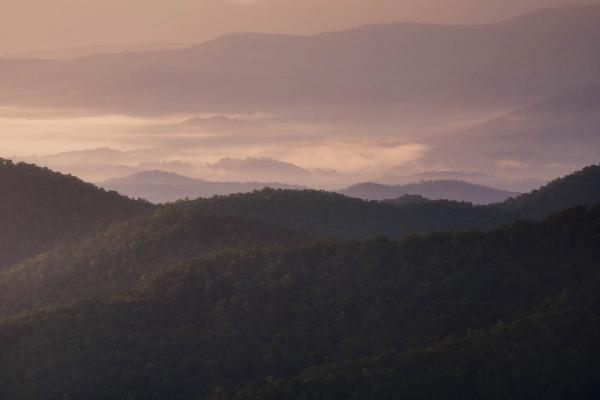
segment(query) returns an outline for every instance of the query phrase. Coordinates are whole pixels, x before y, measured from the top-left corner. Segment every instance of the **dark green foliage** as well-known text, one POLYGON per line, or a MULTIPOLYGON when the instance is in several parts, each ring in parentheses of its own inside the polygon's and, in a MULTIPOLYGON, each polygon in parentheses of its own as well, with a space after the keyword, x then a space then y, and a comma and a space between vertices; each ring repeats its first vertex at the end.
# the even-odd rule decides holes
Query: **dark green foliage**
POLYGON ((267 189, 251 193, 195 200, 196 206, 211 214, 234 216, 257 219, 323 235, 330 235, 348 238, 367 238, 379 235, 398 237, 404 234, 451 230, 492 229, 504 224, 509 224, 519 219, 542 219, 555 212, 582 205, 592 206, 600 200, 600 166, 593 166, 557 180, 538 190, 501 203, 485 206, 475 206, 471 204, 444 200, 432 201, 411 196, 385 202, 368 202, 332 193, 313 191, 295 191, 267 189))
POLYGON ((159 207, 148 216, 116 225, 87 241, 58 246, 47 252, 0 273, 0 318, 22 311, 84 299, 108 299, 122 291, 131 290, 159 268, 170 263, 196 257, 222 247, 239 246, 255 246, 271 243, 290 243, 305 239, 304 235, 294 233, 285 228, 273 227, 263 223, 244 220, 234 217, 208 215, 190 203, 182 202, 177 204, 159 207))
POLYGON ((544 218, 550 214, 569 208, 580 206, 594 206, 600 199, 600 165, 593 165, 562 178, 557 179, 545 186, 530 193, 521 195, 514 199, 510 199, 498 206, 504 210, 518 213, 520 216, 538 219, 544 218))
POLYGON ((349 198, 339 194, 309 190, 297 191, 267 189, 250 193, 196 200, 195 204, 209 213, 219 215, 230 215, 256 219, 285 225, 291 228, 313 232, 322 235, 329 235, 347 238, 367 238, 381 235, 397 237, 410 232, 418 233, 438 230, 487 229, 514 221, 517 217, 512 212, 464 203, 445 201, 408 202, 396 207, 392 204, 349 198))
POLYGON ((573 307, 566 307, 547 312, 537 313, 509 324, 499 323, 488 330, 471 332, 465 337, 429 347, 402 352, 389 352, 358 360, 349 359, 338 363, 308 368, 292 379, 268 379, 258 388, 250 383, 237 389, 234 399, 275 400, 310 399, 321 400, 374 399, 444 399, 451 400, 474 399, 546 399, 550 400, 569 399, 596 400, 600 394, 600 353, 597 339, 600 332, 600 319, 597 314, 573 307))
POLYGON ((597 379, 600 375, 600 349, 596 345, 600 324, 600 206, 588 211, 582 208, 566 211, 541 223, 527 222, 485 233, 443 233, 392 241, 380 238, 362 242, 321 241, 294 247, 228 250, 170 266, 149 277, 141 290, 108 303, 82 303, 7 319, 0 324, 0 397, 13 399, 70 398, 103 399, 183 399, 208 398, 267 399, 357 399, 371 398, 412 399, 505 398, 586 399, 597 393, 597 379))
POLYGON ((128 199, 114 192, 107 192, 70 176, 66 176, 32 165, 22 163, 14 164, 11 161, 0 159, 0 269, 41 252, 59 242, 76 239, 87 236, 107 227, 113 223, 142 215, 150 210, 151 206, 147 203, 128 199))

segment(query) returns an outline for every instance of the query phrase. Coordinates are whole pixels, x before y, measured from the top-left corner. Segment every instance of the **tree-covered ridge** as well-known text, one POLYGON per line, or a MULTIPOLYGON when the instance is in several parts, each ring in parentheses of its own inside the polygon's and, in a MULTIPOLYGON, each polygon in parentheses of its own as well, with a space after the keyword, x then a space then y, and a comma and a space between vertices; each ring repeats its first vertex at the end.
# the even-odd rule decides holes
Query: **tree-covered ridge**
POLYGON ((333 236, 345 238, 367 238, 379 235, 398 237, 404 234, 456 229, 488 229, 513 221, 518 217, 508 211, 449 201, 413 202, 397 207, 392 204, 346 197, 340 194, 310 190, 293 191, 285 190, 265 189, 249 193, 195 200, 195 205, 209 213, 217 215, 229 215, 255 219, 284 225, 294 229, 309 231, 319 235, 333 236))
POLYGON ((56 243, 88 236, 117 222, 145 214, 152 207, 146 202, 130 200, 114 192, 107 192, 71 176, 66 176, 37 166, 0 159, 0 270, 16 262, 44 251, 56 243))
POLYGON ((478 206, 467 203, 443 200, 429 201, 412 197, 383 202, 365 201, 327 192, 308 190, 296 191, 267 189, 251 193, 226 196, 217 196, 210 199, 198 199, 194 203, 208 213, 256 219, 284 225, 294 229, 309 231, 319 234, 350 238, 368 238, 379 234, 394 237, 413 232, 418 233, 451 230, 490 229, 522 219, 542 219, 553 213, 581 205, 591 206, 600 201, 600 166, 591 166, 555 181, 540 189, 497 204, 478 206))
POLYGON ((88 299, 109 299, 121 292, 134 289, 159 268, 174 262, 180 262, 225 247, 250 247, 276 243, 289 244, 305 239, 306 235, 293 232, 286 228, 273 226, 257 221, 251 221, 233 217, 209 215, 189 202, 181 202, 177 204, 159 207, 147 216, 115 225, 88 240, 56 246, 51 250, 0 272, 0 318, 31 309, 88 299))
MULTIPOLYGON (((528 217, 524 212, 506 209, 505 205, 487 207, 449 201, 432 201, 417 197, 401 198, 388 203, 370 202, 348 198, 338 194, 314 191, 291 191, 267 189, 250 193, 179 202, 156 208, 146 216, 116 225, 96 235, 93 230, 87 235, 88 239, 61 243, 49 251, 22 262, 0 273, 0 317, 47 306, 86 299, 106 299, 121 291, 133 290, 155 271, 165 265, 186 260, 224 247, 296 242, 310 237, 331 236, 342 238, 366 238, 378 236, 399 237, 410 232, 489 229, 514 221, 521 215, 528 217)), ((587 173, 582 182, 592 183, 597 179, 595 174, 587 173)), ((589 202, 596 192, 590 191, 583 200, 589 202)), ((553 190, 569 178, 549 186, 553 190)), ((32 167, 35 172, 45 171, 32 167)))
POLYGON ((600 165, 593 165, 553 181, 541 188, 530 193, 527 193, 506 201, 498 206, 504 210, 515 212, 524 217, 539 219, 543 218, 553 213, 569 208, 580 206, 594 206, 600 199, 600 165))
POLYGON ((457 398, 459 393, 488 398, 530 398, 537 394, 553 394, 555 398, 582 399, 593 390, 594 377, 600 376, 598 338, 600 265, 600 206, 590 210, 581 208, 565 211, 540 223, 522 222, 487 233, 439 233, 394 240, 380 238, 362 241, 323 240, 298 246, 233 249, 170 265, 146 279, 143 289, 107 303, 81 303, 7 319, 0 324, 0 395, 7 398, 172 399, 234 398, 238 399, 457 398))

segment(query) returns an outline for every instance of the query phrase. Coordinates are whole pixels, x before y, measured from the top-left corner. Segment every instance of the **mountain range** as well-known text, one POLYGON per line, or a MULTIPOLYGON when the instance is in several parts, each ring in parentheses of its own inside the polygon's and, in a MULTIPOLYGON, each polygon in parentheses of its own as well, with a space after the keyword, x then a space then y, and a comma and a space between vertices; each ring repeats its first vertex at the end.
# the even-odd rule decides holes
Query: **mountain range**
POLYGON ((227 113, 260 111, 310 113, 356 110, 386 112, 392 116, 400 110, 409 114, 417 110, 445 112, 453 106, 456 110, 490 110, 510 109, 600 81, 597 67, 600 54, 595 38, 600 35, 600 5, 547 9, 497 23, 482 25, 436 25, 411 23, 373 24, 349 30, 306 36, 249 33, 229 34, 190 48, 138 53, 102 54, 69 60, 0 60, 0 103, 6 105, 68 107, 81 107, 124 112, 157 113, 192 111, 227 113))
POLYGON ((589 0, 527 0, 509 3, 497 0, 490 0, 485 3, 475 3, 465 0, 432 0, 426 4, 415 0, 399 2, 391 0, 260 0, 241 5, 242 1, 212 0, 174 0, 168 5, 158 1, 132 0, 124 3, 113 0, 90 0, 84 4, 68 0, 56 0, 51 5, 30 0, 6 0, 4 10, 0 18, 3 34, 13 37, 12 41, 0 44, 0 54, 24 52, 29 56, 67 55, 83 51, 96 51, 100 49, 118 49, 126 45, 130 48, 155 48, 157 43, 193 43, 208 40, 220 35, 235 31, 298 34, 312 34, 327 31, 345 29, 367 23, 378 23, 396 21, 410 21, 457 24, 491 22, 521 14, 545 7, 589 3, 589 0), (28 21, 19 25, 18 21, 28 21))
POLYGON ((600 147, 600 85, 597 84, 576 89, 567 93, 552 97, 522 109, 440 139, 433 144, 431 158, 441 157, 451 165, 463 165, 463 160, 456 156, 459 152, 470 152, 469 162, 472 168, 493 169, 504 163, 515 170, 526 169, 531 173, 553 173, 552 166, 565 166, 581 163, 585 164, 597 159, 597 151, 600 147))

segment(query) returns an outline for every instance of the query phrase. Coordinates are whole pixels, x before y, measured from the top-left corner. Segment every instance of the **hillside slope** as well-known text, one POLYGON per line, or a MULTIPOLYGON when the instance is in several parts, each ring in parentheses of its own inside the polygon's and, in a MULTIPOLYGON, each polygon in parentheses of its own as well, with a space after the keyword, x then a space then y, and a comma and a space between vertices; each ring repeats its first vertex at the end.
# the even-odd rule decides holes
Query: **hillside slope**
POLYGON ((412 196, 385 203, 364 201, 326 192, 265 189, 257 192, 179 202, 157 208, 147 216, 118 224, 88 240, 58 245, 48 251, 0 273, 0 318, 24 311, 86 299, 108 299, 120 292, 134 289, 143 284, 149 276, 167 264, 180 262, 229 247, 246 248, 271 244, 284 245, 321 237, 336 237, 342 239, 360 239, 381 236, 396 238, 407 234, 440 231, 490 230, 523 218, 539 219, 563 209, 600 202, 600 167, 592 167, 556 181, 544 188, 505 203, 483 206, 442 200, 434 201, 412 196))
POLYGON ((303 397, 321 399, 371 398, 412 397, 426 393, 430 399, 464 398, 465 393, 501 399, 512 393, 522 400, 543 393, 559 393, 566 398, 592 398, 600 371, 597 339, 599 312, 598 307, 600 208, 568 210, 541 223, 521 223, 488 233, 450 233, 393 241, 379 239, 362 242, 325 241, 296 247, 218 253, 169 267, 149 278, 142 290, 109 303, 87 302, 9 319, 0 323, 0 390, 3 397, 19 399, 70 397, 96 399, 120 398, 124 392, 133 398, 234 398, 291 399, 303 397))
POLYGON ((0 270, 22 259, 33 256, 49 248, 55 243, 88 237, 114 223, 143 215, 150 211, 151 206, 147 203, 128 199, 114 192, 107 192, 77 179, 24 163, 14 164, 10 161, 0 159, 0 270))

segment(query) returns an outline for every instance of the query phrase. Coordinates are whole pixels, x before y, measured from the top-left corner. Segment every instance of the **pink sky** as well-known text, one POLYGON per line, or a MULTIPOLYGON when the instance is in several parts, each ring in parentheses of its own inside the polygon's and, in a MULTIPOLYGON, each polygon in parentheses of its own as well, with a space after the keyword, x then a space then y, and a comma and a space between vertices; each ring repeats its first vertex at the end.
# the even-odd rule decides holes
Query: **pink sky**
POLYGON ((345 28, 370 22, 414 21, 440 23, 474 23, 494 21, 543 7, 595 2, 591 0, 426 0, 261 0, 253 5, 241 5, 225 0, 36 0, 2 0, 0 14, 0 54, 7 55, 38 51, 59 50, 82 46, 117 45, 134 49, 147 47, 195 44, 231 31, 253 31, 306 34, 345 28))

